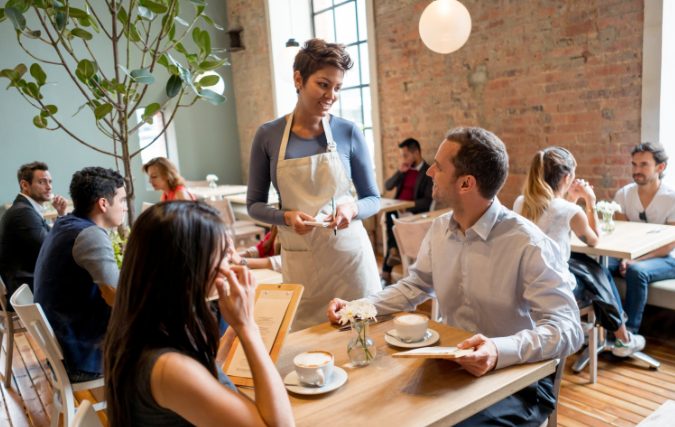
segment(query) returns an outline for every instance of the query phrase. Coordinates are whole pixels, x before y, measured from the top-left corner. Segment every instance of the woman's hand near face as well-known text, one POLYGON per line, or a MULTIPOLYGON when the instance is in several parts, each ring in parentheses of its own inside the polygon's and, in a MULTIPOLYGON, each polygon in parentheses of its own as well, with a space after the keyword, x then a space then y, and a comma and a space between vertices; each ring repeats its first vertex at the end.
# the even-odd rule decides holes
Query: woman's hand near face
POLYGON ((310 226, 304 224, 304 221, 316 221, 316 219, 300 211, 288 211, 284 213, 284 219, 286 224, 294 229, 296 233, 300 235, 304 235, 310 233, 314 227, 310 226))
POLYGON ((353 202, 345 203, 338 206, 335 211, 335 218, 330 216, 323 221, 331 223, 325 227, 331 229, 337 225, 338 230, 348 228, 352 219, 358 215, 358 206, 353 202))
POLYGON ((236 266, 230 268, 225 259, 220 268, 219 273, 215 283, 219 296, 219 306, 221 314, 225 320, 239 335, 241 331, 247 328, 257 328, 254 319, 255 281, 252 272, 245 267, 236 266))

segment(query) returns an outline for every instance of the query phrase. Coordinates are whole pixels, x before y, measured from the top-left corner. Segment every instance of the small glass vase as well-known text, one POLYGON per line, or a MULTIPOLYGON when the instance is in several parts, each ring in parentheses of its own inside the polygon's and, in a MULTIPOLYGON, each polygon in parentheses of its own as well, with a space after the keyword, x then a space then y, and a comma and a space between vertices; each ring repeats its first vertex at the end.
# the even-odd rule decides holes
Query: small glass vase
POLYGON ((212 188, 216 188, 217 186, 216 182, 214 181, 209 181, 209 187, 212 188))
POLYGON ((603 215, 603 219, 601 227, 602 231, 609 233, 613 232, 615 230, 614 213, 607 212, 603 212, 602 215, 603 215))
POLYGON ((356 320, 351 322, 352 338, 349 343, 347 352, 351 361, 354 366, 365 366, 372 363, 377 353, 377 349, 374 340, 369 335, 369 322, 366 320, 356 320))

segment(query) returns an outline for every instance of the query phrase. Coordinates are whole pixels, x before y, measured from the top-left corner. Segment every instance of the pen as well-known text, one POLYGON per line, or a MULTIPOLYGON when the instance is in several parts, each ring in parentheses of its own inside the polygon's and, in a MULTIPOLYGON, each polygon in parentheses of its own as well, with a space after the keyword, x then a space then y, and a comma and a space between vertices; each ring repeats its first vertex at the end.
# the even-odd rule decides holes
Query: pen
MULTIPOLYGON (((333 219, 334 221, 336 217, 335 212, 335 201, 333 196, 331 199, 331 200, 333 212, 333 219)), ((337 234, 337 224, 334 228, 334 233, 336 237, 337 234)))

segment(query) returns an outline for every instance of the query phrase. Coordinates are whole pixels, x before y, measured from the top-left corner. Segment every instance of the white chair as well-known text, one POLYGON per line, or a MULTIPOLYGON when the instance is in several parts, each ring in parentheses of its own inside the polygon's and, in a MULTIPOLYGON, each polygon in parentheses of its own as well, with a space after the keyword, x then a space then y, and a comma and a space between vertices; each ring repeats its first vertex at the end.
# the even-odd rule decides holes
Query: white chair
MULTIPOLYGON (((432 221, 412 222, 402 221, 396 218, 393 218, 394 225, 393 230, 399 250, 403 267, 403 274, 405 278, 409 275, 408 271, 413 259, 417 258, 423 240, 431 227, 432 221)), ((431 319, 435 321, 440 321, 438 302, 436 298, 432 299, 431 319)))
MULTIPOLYGON (((59 413, 64 415, 64 426, 69 426, 75 415, 75 404, 73 392, 98 388, 104 385, 104 378, 91 381, 71 384, 62 361, 63 353, 51 327, 40 305, 34 302, 32 293, 28 285, 24 284, 11 296, 11 304, 31 336, 47 359, 51 367, 54 393, 52 414, 50 427, 58 427, 59 413)), ((106 409, 106 401, 93 405, 96 411, 106 409)))
POLYGON ((94 408, 92 404, 88 400, 84 400, 80 405, 76 413, 72 423, 71 427, 103 427, 102 423, 98 417, 94 408))
POLYGON ((206 200, 207 203, 219 211, 222 219, 228 227, 235 243, 239 239, 246 239, 254 236, 260 240, 265 236, 266 232, 265 228, 256 225, 251 221, 246 221, 236 220, 234 214, 230 201, 226 198, 221 200, 206 200))
POLYGON ((3 377, 5 388, 10 388, 12 373, 12 365, 14 342, 14 334, 21 332, 25 332, 26 328, 14 328, 14 321, 19 319, 15 312, 8 310, 7 303, 7 289, 1 277, 0 278, 0 322, 0 346, 1 348, 4 342, 4 335, 7 334, 7 346, 5 347, 6 357, 6 361, 4 375, 0 374, 3 377))

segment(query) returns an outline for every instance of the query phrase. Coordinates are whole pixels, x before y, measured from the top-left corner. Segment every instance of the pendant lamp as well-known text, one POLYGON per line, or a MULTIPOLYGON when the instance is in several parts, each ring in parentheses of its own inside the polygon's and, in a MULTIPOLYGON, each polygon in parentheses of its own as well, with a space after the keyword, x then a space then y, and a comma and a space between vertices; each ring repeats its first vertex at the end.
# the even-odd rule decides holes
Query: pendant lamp
POLYGON ((420 36, 425 45, 432 51, 443 54, 447 54, 455 51, 461 48, 467 41, 471 32, 472 24, 470 14, 464 5, 456 0, 437 0, 429 4, 422 14, 420 19, 419 28, 420 36))
POLYGON ((295 57, 300 50, 300 45, 294 38, 290 38, 286 44, 286 48, 281 51, 277 58, 277 63, 279 66, 280 77, 285 81, 292 84, 294 83, 293 76, 293 66, 295 57))

